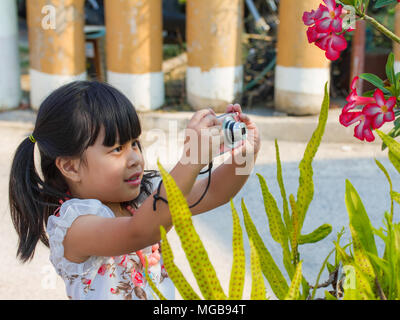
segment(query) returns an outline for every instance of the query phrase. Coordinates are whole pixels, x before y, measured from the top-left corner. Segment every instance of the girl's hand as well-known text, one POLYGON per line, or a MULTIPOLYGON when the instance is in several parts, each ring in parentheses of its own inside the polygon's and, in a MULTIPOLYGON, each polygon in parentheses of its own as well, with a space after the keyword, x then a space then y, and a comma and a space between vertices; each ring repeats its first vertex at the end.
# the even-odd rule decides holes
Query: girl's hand
POLYGON ((181 159, 181 163, 194 165, 201 169, 210 163, 214 157, 218 155, 219 147, 223 142, 222 123, 216 116, 215 112, 211 109, 204 109, 196 112, 189 121, 185 132, 184 153, 181 159))
POLYGON ((241 152, 246 154, 250 154, 254 153, 256 155, 258 154, 260 147, 260 141, 259 132, 257 127, 254 122, 250 120, 248 116, 242 112, 241 106, 238 104, 231 104, 227 106, 226 112, 229 113, 238 112, 240 121, 245 123, 247 127, 247 138, 242 145, 238 147, 233 150, 234 153, 241 152))

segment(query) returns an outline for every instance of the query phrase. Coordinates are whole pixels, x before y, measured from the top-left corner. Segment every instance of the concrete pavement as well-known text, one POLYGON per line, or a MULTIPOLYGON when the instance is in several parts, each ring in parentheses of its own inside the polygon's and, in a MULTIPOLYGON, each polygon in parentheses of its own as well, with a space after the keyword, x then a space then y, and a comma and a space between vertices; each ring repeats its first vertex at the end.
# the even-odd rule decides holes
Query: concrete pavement
MULTIPOLYGON (((325 135, 314 162, 314 174, 315 194, 302 231, 306 234, 325 222, 333 225, 333 232, 329 237, 317 245, 311 244, 301 247, 301 257, 304 261, 304 275, 312 283, 315 279, 323 260, 332 247, 332 241, 343 226, 347 227, 347 214, 344 203, 345 178, 349 178, 360 194, 371 217, 374 226, 382 226, 383 211, 389 209, 387 180, 375 164, 373 158, 379 158, 388 170, 394 180, 396 173, 389 162, 385 159, 386 153, 380 151, 380 142, 370 144, 362 143, 352 137, 352 128, 344 128, 338 124, 338 109, 332 109, 330 113, 325 135)), ((30 263, 22 265, 15 258, 17 238, 9 217, 8 202, 8 183, 11 160, 19 142, 32 132, 35 116, 34 112, 18 110, 0 113, 0 213, 0 253, 3 262, 0 266, 0 299, 66 299, 64 284, 62 280, 56 276, 48 259, 48 249, 41 245, 37 247, 35 256, 30 263)), ((240 199, 244 198, 250 213, 269 249, 281 267, 281 250, 270 237, 256 172, 261 173, 266 179, 271 192, 275 195, 279 206, 282 207, 279 190, 276 180, 275 151, 273 139, 278 138, 283 166, 284 179, 288 194, 297 192, 298 180, 298 163, 302 157, 306 144, 317 123, 317 117, 288 117, 270 114, 251 115, 260 129, 262 140, 262 146, 256 166, 247 183, 235 198, 234 202, 241 218, 240 199)), ((232 257, 231 242, 232 222, 229 203, 202 215, 194 217, 194 223, 226 292, 228 291, 232 257)), ((192 113, 157 113, 140 114, 144 128, 145 148, 151 149, 153 141, 146 134, 153 128, 161 128, 168 133, 172 122, 181 131, 192 113)), ((192 285, 196 287, 176 234, 173 229, 168 235, 174 250, 175 260, 192 285)), ((171 168, 179 155, 181 140, 175 141, 169 134, 166 141, 158 142, 157 149, 176 147, 167 161, 163 163, 167 169, 171 168)), ((251 281, 247 256, 247 268, 244 298, 250 297, 251 281)), ((149 168, 154 167, 155 160, 151 153, 147 153, 149 168)), ((244 235, 246 252, 249 252, 247 236, 244 235)), ((394 190, 399 191, 400 187, 394 182, 394 190)))

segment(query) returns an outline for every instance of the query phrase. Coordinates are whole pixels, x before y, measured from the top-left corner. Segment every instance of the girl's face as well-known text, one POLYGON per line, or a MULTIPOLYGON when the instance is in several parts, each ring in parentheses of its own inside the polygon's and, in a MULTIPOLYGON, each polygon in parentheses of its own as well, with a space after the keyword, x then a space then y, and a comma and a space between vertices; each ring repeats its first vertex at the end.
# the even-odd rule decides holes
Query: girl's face
POLYGON ((117 143, 111 147, 107 147, 102 144, 105 134, 103 126, 94 145, 89 147, 85 152, 87 165, 80 166, 80 176, 81 180, 78 186, 78 192, 81 198, 94 198, 106 203, 118 203, 135 199, 140 194, 140 183, 143 176, 144 164, 144 160, 139 147, 139 143, 137 139, 129 141, 123 145, 117 143))

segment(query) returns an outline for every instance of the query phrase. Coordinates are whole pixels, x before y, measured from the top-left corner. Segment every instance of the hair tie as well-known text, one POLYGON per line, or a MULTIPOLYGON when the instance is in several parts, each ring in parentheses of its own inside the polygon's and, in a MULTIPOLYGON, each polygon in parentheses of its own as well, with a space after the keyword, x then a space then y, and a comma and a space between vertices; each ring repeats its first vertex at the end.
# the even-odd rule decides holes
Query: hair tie
POLYGON ((29 138, 31 142, 35 144, 36 143, 36 139, 32 136, 34 135, 30 135, 29 138))

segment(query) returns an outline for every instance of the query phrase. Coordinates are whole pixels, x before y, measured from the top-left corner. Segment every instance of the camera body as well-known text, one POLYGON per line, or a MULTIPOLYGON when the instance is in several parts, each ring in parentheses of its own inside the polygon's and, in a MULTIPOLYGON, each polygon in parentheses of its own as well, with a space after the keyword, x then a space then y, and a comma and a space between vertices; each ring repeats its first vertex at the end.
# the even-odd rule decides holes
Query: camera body
POLYGON ((247 137, 247 128, 245 123, 239 121, 239 113, 235 112, 236 113, 229 113, 216 117, 222 121, 222 128, 224 136, 224 147, 221 153, 223 153, 229 150, 237 147, 243 143, 247 137))

